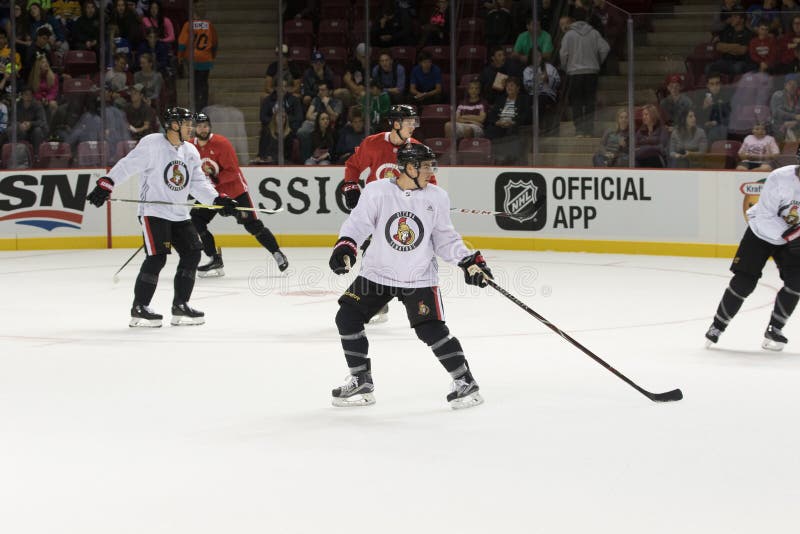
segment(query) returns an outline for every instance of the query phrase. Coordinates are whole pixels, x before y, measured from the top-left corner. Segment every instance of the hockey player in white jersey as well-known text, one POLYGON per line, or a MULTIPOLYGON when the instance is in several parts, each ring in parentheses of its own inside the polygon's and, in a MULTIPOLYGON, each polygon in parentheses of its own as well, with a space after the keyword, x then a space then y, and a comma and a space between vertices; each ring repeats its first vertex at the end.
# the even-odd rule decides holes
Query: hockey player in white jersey
POLYGON ((344 385, 331 391, 333 406, 361 406, 375 403, 365 323, 395 296, 404 304, 410 324, 420 339, 427 344, 454 380, 446 399, 454 409, 474 406, 483 402, 478 385, 473 377, 459 341, 451 335, 446 325, 441 293, 438 286, 436 255, 463 268, 467 283, 483 287, 492 275, 479 251, 470 253, 453 226, 450 217, 450 200, 445 190, 427 182, 436 171, 435 153, 424 144, 407 144, 398 149, 397 160, 400 177, 375 181, 365 186, 359 202, 342 226, 329 263, 331 269, 338 274, 345 274, 355 262, 359 245, 372 234, 370 252, 362 257, 360 274, 339 299, 340 308, 336 316, 336 323, 350 373, 344 385))
MULTIPOLYGON (((784 285, 778 292, 762 345, 764 349, 780 351, 788 341, 782 331, 800 298, 800 216, 800 165, 788 165, 772 171, 764 182, 758 202, 747 211, 748 227, 740 243, 730 268, 734 275, 724 293, 711 325, 705 335, 707 347, 717 343, 720 336, 741 307, 745 299, 755 288, 768 259, 773 257, 784 285)), ((800 163, 800 149, 798 149, 798 163, 800 163)))
POLYGON ((190 217, 189 194, 202 203, 222 206, 221 213, 228 216, 236 213, 236 201, 218 193, 201 169, 201 161, 197 149, 188 141, 191 135, 194 114, 186 108, 174 107, 165 111, 164 118, 166 134, 155 133, 143 137, 134 149, 114 165, 107 176, 101 177, 87 197, 87 201, 100 208, 111 195, 113 187, 138 174, 140 186, 138 214, 142 229, 146 255, 135 284, 129 327, 161 327, 163 317, 148 306, 155 292, 159 275, 173 246, 178 253, 179 259, 174 280, 174 292, 171 325, 195 325, 204 323, 204 313, 190 307, 188 303, 194 286, 196 272, 201 256, 202 244, 190 217))

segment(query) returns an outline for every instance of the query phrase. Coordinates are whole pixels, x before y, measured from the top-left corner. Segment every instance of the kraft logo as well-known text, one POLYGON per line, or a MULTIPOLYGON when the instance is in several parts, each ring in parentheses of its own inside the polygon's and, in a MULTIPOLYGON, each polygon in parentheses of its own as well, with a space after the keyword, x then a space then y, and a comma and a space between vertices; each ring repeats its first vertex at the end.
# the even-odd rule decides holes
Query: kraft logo
POLYGON ((6 212, 0 218, 0 222, 7 221, 22 225, 37 227, 49 231, 62 227, 77 229, 81 228, 91 174, 80 174, 71 181, 68 175, 60 174, 58 175, 43 175, 39 178, 32 175, 11 175, 0 180, 0 213, 6 212), (54 207, 54 202, 57 197, 60 201, 62 208, 54 207))
POLYGON ((547 209, 546 200, 547 184, 542 174, 527 172, 506 172, 497 176, 495 184, 495 210, 514 214, 515 218, 503 217, 494 217, 497 224, 501 229, 516 231, 534 231, 541 230, 547 222, 547 209))

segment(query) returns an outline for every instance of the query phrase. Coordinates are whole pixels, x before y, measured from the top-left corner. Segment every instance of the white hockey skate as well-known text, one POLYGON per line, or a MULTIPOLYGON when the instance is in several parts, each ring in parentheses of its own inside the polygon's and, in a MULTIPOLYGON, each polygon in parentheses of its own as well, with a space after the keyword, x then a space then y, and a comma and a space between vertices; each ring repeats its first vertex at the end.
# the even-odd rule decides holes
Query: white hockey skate
POLYGON ((781 330, 770 325, 765 332, 764 339, 762 343, 762 348, 767 350, 776 351, 781 351, 789 340, 783 335, 781 330))
POLYGON ((175 326, 196 325, 201 325, 205 323, 204 312, 192 308, 187 303, 183 303, 172 306, 172 314, 171 325, 175 326))
POLYGON ((447 395, 447 399, 452 409, 456 410, 473 407, 482 404, 484 400, 479 392, 479 387, 469 371, 466 374, 454 380, 451 386, 451 392, 447 395))
POLYGON ((197 268, 197 275, 202 278, 213 277, 222 277, 225 273, 223 268, 224 266, 221 255, 221 249, 217 248, 217 253, 214 255, 209 263, 202 265, 197 268))
POLYGON ((388 303, 380 310, 369 320, 368 324, 374 325, 384 323, 389 320, 388 315, 388 303))
POLYGON ((129 327, 134 327, 157 328, 162 326, 162 322, 163 316, 154 312, 149 306, 134 303, 131 310, 131 318, 129 322, 129 327))
POLYGON ((374 388, 370 371, 363 371, 353 375, 348 375, 345 384, 332 390, 332 405, 336 407, 350 407, 371 405, 375 403, 375 399, 373 394, 374 388))

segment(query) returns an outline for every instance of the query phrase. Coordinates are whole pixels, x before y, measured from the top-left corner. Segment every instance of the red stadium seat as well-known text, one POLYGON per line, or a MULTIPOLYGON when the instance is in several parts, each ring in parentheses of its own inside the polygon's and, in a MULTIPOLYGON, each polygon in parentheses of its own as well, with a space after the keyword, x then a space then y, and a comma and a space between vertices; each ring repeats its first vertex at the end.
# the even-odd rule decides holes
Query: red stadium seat
POLYGON ((118 161, 127 155, 136 145, 139 142, 135 140, 129 140, 127 141, 122 141, 118 142, 116 148, 113 160, 114 162, 118 161))
POLYGON ((457 25, 457 44, 462 45, 482 44, 486 42, 484 30, 484 20, 477 18, 462 18, 457 25))
POLYGON ((33 152, 31 144, 26 141, 18 141, 15 145, 9 142, 3 145, 1 155, 3 168, 10 169, 31 168, 33 165, 33 152))
POLYGON ((406 71, 406 75, 407 81, 410 76, 411 69, 416 63, 416 49, 412 46, 396 46, 390 48, 389 52, 395 63, 399 63, 403 65, 406 71))
POLYGON ((318 51, 322 53, 325 59, 326 65, 330 67, 335 74, 343 75, 348 59, 346 48, 338 46, 319 46, 318 51))
POLYGON ((741 143, 739 141, 727 140, 717 140, 712 143, 709 149, 709 154, 712 155, 716 154, 725 156, 725 168, 730 169, 735 169, 738 158, 738 152, 741 147, 741 143))
POLYGON ((102 164, 102 155, 103 143, 96 141, 86 141, 78 143, 76 163, 78 167, 100 167, 102 164))
POLYGON ((40 145, 38 154, 39 166, 46 168, 68 168, 72 157, 71 147, 68 143, 60 142, 44 142, 40 145))
POLYGON ((339 47, 343 47, 347 44, 349 28, 345 19, 341 18, 320 20, 320 22, 317 39, 319 48, 332 46, 339 47))
POLYGON ((87 78, 64 78, 63 83, 63 92, 65 95, 74 94, 87 94, 98 89, 95 81, 87 78))
POLYGON ((291 19, 284 22, 284 41, 288 46, 307 47, 311 48, 313 44, 314 33, 312 20, 306 19, 291 19))
POLYGON ((493 163, 491 141, 485 138, 464 138, 459 141, 458 148, 458 156, 460 164, 469 165, 490 165, 493 163))
POLYGON ((443 137, 431 137, 426 139, 426 143, 436 155, 439 164, 441 165, 450 163, 450 155, 451 139, 443 137))
POLYGON ((451 71, 450 48, 449 46, 426 46, 423 50, 431 54, 432 63, 440 68, 443 74, 451 71))
POLYGON ((469 72, 480 72, 486 64, 486 47, 481 45, 464 45, 459 47, 456 58, 457 62, 458 70, 469 72))
POLYGON ((704 76, 706 66, 720 57, 720 54, 715 49, 713 43, 702 43, 695 46, 693 51, 689 54, 685 60, 685 64, 689 79, 690 84, 695 88, 702 87, 699 80, 701 76, 704 76))
MULTIPOLYGON (((440 137, 444 135, 444 124, 450 120, 451 109, 450 105, 444 104, 431 104, 424 107, 420 117, 421 128, 425 133, 424 138, 433 137, 440 137)), ((418 134, 419 130, 415 130, 415 138, 418 134)))
POLYGON ((311 47, 305 47, 293 46, 289 48, 288 60, 300 66, 300 70, 303 71, 310 65, 311 53, 311 47))
POLYGON ((74 77, 92 74, 98 70, 98 66, 96 54, 92 51, 80 50, 69 50, 64 57, 64 73, 74 77))

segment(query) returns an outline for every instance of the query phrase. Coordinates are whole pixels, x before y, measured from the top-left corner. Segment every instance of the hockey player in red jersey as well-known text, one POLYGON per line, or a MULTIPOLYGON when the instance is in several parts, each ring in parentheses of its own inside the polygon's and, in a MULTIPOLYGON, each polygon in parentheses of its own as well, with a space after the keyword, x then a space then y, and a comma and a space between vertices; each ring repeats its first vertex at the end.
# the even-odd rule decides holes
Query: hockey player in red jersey
MULTIPOLYGON (((345 164, 345 175, 342 187, 346 206, 352 210, 358 203, 361 193, 360 180, 366 184, 378 179, 389 178, 397 178, 401 175, 396 164, 398 149, 407 143, 420 143, 412 137, 415 128, 419 127, 419 117, 414 107, 409 105, 393 105, 387 116, 390 130, 366 137, 345 164)), ((376 314, 370 323, 382 323, 388 320, 388 305, 376 314)), ((430 182, 435 185, 437 180, 432 176, 430 182)), ((366 250, 369 240, 362 246, 362 250, 366 250)))
MULTIPOLYGON (((239 166, 237 157, 233 147, 228 139, 221 135, 211 133, 210 117, 203 113, 197 113, 195 121, 195 136, 192 141, 200 154, 203 170, 211 180, 216 190, 236 200, 239 207, 253 207, 246 182, 239 166)), ((204 252, 212 258, 210 262, 197 268, 199 277, 224 276, 221 250, 216 247, 214 237, 208 229, 208 223, 215 217, 216 211, 204 209, 192 209, 191 217, 202 240, 204 252)), ((282 272, 288 268, 288 260, 281 250, 273 234, 258 218, 256 212, 246 211, 236 211, 236 220, 263 246, 271 253, 282 272)))

